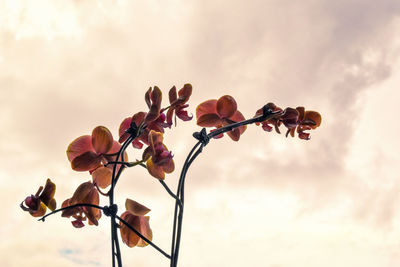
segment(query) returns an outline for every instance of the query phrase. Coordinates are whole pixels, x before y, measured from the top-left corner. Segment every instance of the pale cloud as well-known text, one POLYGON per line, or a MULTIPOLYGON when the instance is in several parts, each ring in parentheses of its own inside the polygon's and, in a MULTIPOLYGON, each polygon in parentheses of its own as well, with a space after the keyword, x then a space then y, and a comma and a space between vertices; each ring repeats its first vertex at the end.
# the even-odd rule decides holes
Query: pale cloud
MULTIPOLYGON (((118 1, 9 1, 0 2, 0 132, 1 186, 6 189, 3 196, 10 219, 2 224, 1 266, 72 266, 91 265, 110 266, 108 224, 104 218, 98 228, 72 229, 69 221, 55 216, 44 223, 36 223, 16 206, 50 176, 57 184, 57 199, 61 200, 71 196, 75 186, 91 178, 86 174, 71 171, 65 153, 67 145, 79 135, 89 134, 96 125, 106 125, 116 135, 120 120, 140 110, 145 110, 144 93, 149 86, 158 85, 166 92, 173 85, 179 87, 188 81, 195 86, 189 109, 194 112, 196 103, 231 93, 236 99, 240 109, 247 118, 253 116, 256 110, 271 101, 282 107, 302 105, 321 112, 323 119, 321 128, 312 133, 311 142, 263 132, 260 127, 250 126, 237 144, 227 138, 212 140, 189 171, 187 183, 187 200, 181 259, 182 266, 206 266, 210 265, 287 267, 303 265, 314 266, 394 266, 400 262, 395 236, 400 232, 395 226, 400 219, 396 211, 399 198, 397 138, 398 126, 394 121, 399 72, 398 62, 399 44, 396 34, 399 24, 400 3, 396 0, 374 1, 252 1, 158 1, 154 2, 118 1)), ((171 217, 173 204, 156 180, 146 176, 145 169, 126 171, 118 186, 120 204, 129 196, 152 208, 151 221, 156 241, 168 251, 170 241, 171 217)), ((166 135, 166 144, 173 150, 177 166, 181 166, 190 146, 195 143, 191 133, 199 129, 194 122, 178 123, 178 127, 166 135)), ((167 260, 151 249, 130 249, 124 247, 122 252, 126 266, 167 266, 167 260)), ((175 189, 178 172, 167 177, 167 183, 175 189)), ((131 151, 130 158, 140 157, 140 153, 131 151)))

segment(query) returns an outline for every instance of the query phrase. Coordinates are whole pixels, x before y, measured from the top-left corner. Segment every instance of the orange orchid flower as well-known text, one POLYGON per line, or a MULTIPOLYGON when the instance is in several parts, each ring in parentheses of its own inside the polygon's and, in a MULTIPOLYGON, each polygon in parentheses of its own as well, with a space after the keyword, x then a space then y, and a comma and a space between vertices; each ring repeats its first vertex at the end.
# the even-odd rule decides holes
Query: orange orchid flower
POLYGON ((177 117, 184 121, 188 121, 192 119, 192 116, 189 116, 187 110, 183 110, 189 106, 189 105, 185 103, 189 100, 189 99, 192 93, 192 85, 190 84, 185 84, 183 88, 179 90, 177 94, 175 85, 172 87, 169 92, 169 98, 170 106, 167 112, 166 119, 167 123, 172 126, 172 119, 174 112, 175 114, 175 126, 176 124, 176 117, 177 117))
MULTIPOLYGON (((315 129, 320 126, 321 122, 321 116, 318 112, 314 111, 305 111, 304 107, 298 107, 295 109, 289 107, 283 110, 272 103, 268 103, 267 106, 273 111, 281 111, 281 114, 273 118, 266 120, 261 123, 263 129, 268 132, 272 130, 271 124, 274 126, 277 133, 280 133, 279 127, 282 123, 287 128, 286 137, 290 134, 293 138, 296 130, 300 139, 306 140, 310 139, 310 134, 304 131, 308 130, 315 129)), ((256 112, 255 117, 263 114, 262 108, 256 112)), ((260 125, 260 123, 256 123, 256 125, 260 125)))
MULTIPOLYGON (((126 210, 121 216, 121 218, 131 225, 135 229, 145 237, 152 242, 152 231, 149 224, 149 216, 144 216, 151 210, 146 207, 142 205, 137 202, 130 199, 126 199, 126 210)), ((147 246, 149 244, 146 242, 126 226, 124 223, 120 222, 120 229, 121 237, 123 241, 127 246, 132 247, 136 246, 141 247, 147 246)))
POLYGON ((106 127, 102 126, 98 126, 92 131, 92 135, 85 135, 78 138, 73 141, 68 147, 67 152, 67 156, 71 164, 72 169, 79 171, 90 171, 95 169, 100 166, 103 161, 105 161, 105 155, 110 152, 114 144, 113 138, 111 133, 106 127))
MULTIPOLYGON (((116 157, 115 154, 120 150, 121 146, 118 142, 114 140, 110 131, 105 126, 98 126, 93 130, 92 135, 84 135, 74 140, 68 147, 67 152, 67 156, 71 164, 72 169, 79 171, 88 171, 91 173, 94 183, 100 187, 105 188, 111 184, 113 165, 103 166, 110 161, 115 161, 116 157)), ((125 151, 124 155, 124 159, 127 160, 127 154, 125 151)), ((120 165, 117 168, 117 172, 121 167, 120 165)))
MULTIPOLYGON (((149 145, 148 141, 148 137, 150 130, 152 130, 163 133, 165 128, 171 126, 165 122, 166 117, 164 113, 160 113, 159 117, 153 121, 148 123, 146 128, 145 128, 140 136, 132 141, 133 148, 141 149, 143 146, 143 144, 149 145)), ((148 113, 144 112, 138 112, 131 117, 125 118, 121 124, 119 128, 119 137, 120 135, 119 142, 121 143, 125 141, 131 135, 127 131, 131 126, 132 123, 135 123, 136 126, 138 126, 145 122, 145 119, 148 113)))
POLYGON ((145 95, 145 99, 146 103, 149 108, 149 112, 139 112, 135 114, 131 117, 125 118, 120 125, 119 130, 119 142, 122 143, 127 140, 130 135, 127 131, 133 124, 137 127, 141 126, 142 124, 146 124, 146 127, 138 138, 134 139, 132 143, 133 147, 136 148, 141 149, 144 144, 148 145, 148 135, 151 129, 160 132, 164 133, 164 128, 169 127, 171 125, 165 122, 166 116, 161 110, 162 93, 160 89, 156 86, 155 85, 153 89, 149 88, 145 95))
MULTIPOLYGON (((299 112, 299 116, 297 124, 297 130, 298 136, 300 139, 309 140, 310 138, 310 133, 305 132, 306 130, 310 130, 315 129, 321 125, 322 119, 321 115, 318 112, 314 111, 305 111, 304 107, 298 107, 295 109, 299 112)), ((294 128, 287 130, 286 136, 290 133, 291 136, 294 137, 294 134, 295 128, 294 128)))
POLYGON ((163 135, 162 133, 151 130, 148 139, 149 145, 143 152, 143 157, 142 155, 143 160, 147 160, 146 164, 148 172, 154 177, 160 179, 165 179, 165 173, 169 173, 173 172, 175 166, 174 165, 173 156, 172 154, 163 143, 163 135))
MULTIPOLYGON (((83 221, 87 221, 85 220, 88 219, 89 225, 98 225, 98 220, 101 216, 101 210, 93 207, 86 207, 82 206, 64 210, 62 213, 62 217, 68 217, 68 218, 72 216, 75 220, 71 222, 74 227, 79 228, 84 227, 83 221)), ((71 198, 65 200, 62 204, 62 208, 70 206, 77 204, 90 204, 99 205, 99 194, 93 183, 89 182, 82 183, 76 190, 71 198)))
POLYGON ((35 195, 31 195, 25 198, 25 200, 19 205, 24 211, 28 211, 33 217, 38 217, 43 216, 46 212, 46 206, 51 210, 56 210, 56 201, 54 198, 56 187, 54 183, 49 179, 47 179, 46 184, 43 191, 43 186, 40 186, 38 190, 35 195))
MULTIPOLYGON (((197 125, 204 127, 215 127, 219 128, 233 123, 238 122, 245 120, 245 119, 241 112, 237 110, 237 104, 233 97, 228 95, 225 95, 218 99, 219 100, 214 99, 206 101, 198 105, 196 111, 197 125)), ((240 126, 227 133, 232 140, 237 141, 240 139, 240 135, 246 130, 246 126, 240 126)))
MULTIPOLYGON (((279 127, 281 123, 279 117, 276 117, 269 119, 262 122, 261 123, 263 130, 268 132, 272 131, 272 128, 270 124, 272 124, 275 128, 276 132, 280 133, 279 127)), ((273 112, 283 112, 283 110, 279 107, 278 107, 273 103, 268 103, 266 106, 273 112)), ((255 117, 259 116, 263 114, 263 108, 260 109, 256 111, 255 117)), ((256 122, 255 124, 260 126, 260 122, 256 122)))
POLYGON ((155 120, 159 117, 160 113, 162 98, 162 93, 160 89, 156 86, 152 89, 151 86, 148 90, 145 95, 145 99, 146 103, 149 108, 149 112, 147 113, 145 118, 145 122, 150 122, 155 120))

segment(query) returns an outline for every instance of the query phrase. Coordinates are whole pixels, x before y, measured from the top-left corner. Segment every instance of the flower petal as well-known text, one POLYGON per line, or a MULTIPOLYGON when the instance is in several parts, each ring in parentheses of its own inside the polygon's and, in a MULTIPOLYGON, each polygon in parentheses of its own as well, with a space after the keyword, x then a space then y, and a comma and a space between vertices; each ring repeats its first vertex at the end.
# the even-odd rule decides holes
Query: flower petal
POLYGON ((142 160, 148 160, 153 154, 153 150, 151 146, 148 146, 143 152, 142 156, 142 160))
POLYGON ((192 85, 190 84, 185 84, 183 88, 179 90, 178 94, 179 96, 180 104, 186 103, 189 99, 192 93, 192 85))
POLYGON ((29 211, 30 214, 34 217, 39 217, 43 216, 46 212, 46 205, 42 202, 40 202, 40 205, 36 211, 29 211))
MULTIPOLYGON (((90 225, 98 225, 98 219, 100 219, 101 215, 101 210, 97 208, 91 207, 83 207, 83 211, 84 210, 87 217, 90 225)), ((92 189, 84 200, 84 203, 90 203, 95 205, 99 205, 99 194, 96 188, 93 187, 92 189)))
POLYGON ((140 140, 136 139, 132 141, 132 144, 134 148, 141 149, 143 147, 143 143, 139 142, 144 140, 140 140))
POLYGON ((97 153, 102 154, 107 153, 111 148, 113 144, 113 138, 111 133, 106 127, 102 126, 98 126, 93 130, 92 135, 92 144, 94 149, 97 153))
POLYGON ((169 100, 170 104, 171 104, 175 103, 173 102, 177 100, 177 91, 175 86, 173 86, 169 91, 169 100))
MULTIPOLYGON (((149 216, 138 216, 138 228, 140 229, 139 232, 150 241, 152 241, 152 236, 153 238, 151 227, 150 229, 149 220, 149 216)), ((144 247, 148 245, 147 241, 146 243, 142 238, 140 238, 138 243, 137 244, 138 247, 144 247)), ((136 219, 135 222, 136 224, 136 219)), ((135 224, 134 225, 135 227, 135 224)), ((136 227, 135 228, 136 230, 136 227)))
POLYGON ((132 117, 132 120, 136 125, 137 126, 139 127, 143 122, 147 114, 146 112, 139 112, 135 113, 132 117))
POLYGON ((149 133, 148 137, 148 141, 152 149, 153 155, 155 154, 155 147, 158 143, 162 143, 163 139, 163 134, 159 132, 157 132, 153 130, 152 129, 149 133))
POLYGON ((150 109, 151 105, 150 96, 152 88, 151 87, 146 91, 145 96, 145 101, 149 109, 150 109))
POLYGON ((297 126, 299 118, 299 111, 296 109, 294 109, 289 107, 285 109, 281 117, 282 121, 282 122, 286 127, 290 129, 297 126))
POLYGON ((67 156, 69 161, 71 161, 76 157, 88 151, 94 151, 94 149, 92 145, 92 137, 89 135, 85 135, 80 137, 79 137, 70 143, 70 144, 67 149, 67 156))
POLYGON ((229 118, 230 121, 237 122, 244 121, 245 119, 245 118, 241 112, 237 110, 236 110, 234 114, 230 117, 229 118))
POLYGON ((120 150, 121 146, 122 145, 117 142, 118 141, 113 141, 113 142, 112 146, 108 152, 108 154, 112 154, 116 153, 120 150))
POLYGON ((170 107, 167 112, 166 117, 166 122, 170 125, 172 125, 172 119, 174 112, 175 108, 170 107))
POLYGON ((55 209, 55 202, 54 198, 56 187, 56 185, 49 179, 47 179, 45 187, 39 198, 44 204, 53 210, 55 209), (50 204, 51 202, 51 206, 50 204))
POLYGON ((143 205, 133 200, 127 198, 125 204, 126 210, 131 212, 132 214, 137 215, 144 215, 151 211, 149 209, 143 205))
POLYGON ((161 105, 162 99, 162 93, 160 89, 156 86, 155 85, 151 93, 151 99, 153 103, 153 104, 160 105, 161 105))
MULTIPOLYGON (((144 236, 151 241, 152 239, 152 231, 149 225, 149 216, 137 216, 126 210, 121 216, 122 220, 123 219, 144 236)), ((146 246, 148 244, 127 227, 124 223, 120 222, 120 227, 121 237, 124 243, 131 247, 137 246, 142 247, 146 246)))
POLYGON ((120 125, 119 130, 119 138, 118 142, 121 143, 123 143, 129 136, 128 132, 127 134, 126 132, 127 128, 128 130, 130 126, 132 121, 132 117, 127 117, 129 118, 125 118, 120 125))
POLYGON ((171 159, 167 161, 162 165, 162 167, 165 173, 171 173, 173 172, 175 168, 174 161, 171 159))
POLYGON ((150 96, 151 101, 152 101, 149 111, 146 116, 145 119, 146 122, 150 122, 155 120, 159 117, 160 113, 161 104, 162 98, 162 93, 160 89, 156 86, 153 87, 155 88, 151 91, 150 96))
POLYGON ((212 100, 208 100, 198 105, 196 109, 196 118, 197 120, 202 116, 206 114, 215 114, 219 117, 217 113, 217 109, 216 108, 217 104, 217 100, 213 99, 212 100))
POLYGON ((303 121, 304 120, 305 112, 305 108, 303 107, 296 107, 296 111, 297 110, 299 114, 299 118, 298 119, 299 121, 303 121))
POLYGON ((69 205, 72 205, 80 203, 86 203, 82 201, 84 201, 90 193, 94 187, 93 182, 92 184, 89 180, 88 182, 83 183, 80 185, 78 187, 75 191, 72 197, 69 201, 69 205))
MULTIPOLYGON (((127 246, 132 247, 136 246, 139 241, 140 237, 137 235, 127 227, 124 223, 120 222, 120 231, 122 240, 127 246)), ((120 217, 133 227, 134 221, 137 216, 134 215, 128 211, 125 211, 120 217)), ((135 229, 139 231, 140 230, 134 227, 135 229)))
POLYGON ((146 164, 148 172, 154 177, 158 179, 163 179, 165 178, 165 174, 163 169, 162 166, 159 166, 153 163, 152 158, 151 158, 147 160, 146 164))
MULTIPOLYGON (((61 216, 64 217, 68 217, 68 218, 76 213, 78 208, 69 208, 71 209, 67 209, 63 210, 61 216)), ((69 201, 70 201, 70 197, 69 199, 64 200, 61 206, 61 208, 64 208, 70 206, 69 201)))
POLYGON ((176 116, 182 120, 184 121, 188 121, 192 119, 193 117, 193 115, 189 116, 187 111, 183 109, 189 106, 186 104, 187 105, 182 105, 177 108, 176 111, 176 116))
POLYGON ((221 120, 219 116, 216 114, 212 114, 205 114, 197 118, 197 125, 201 126, 202 127, 217 127, 221 124, 221 120))
POLYGON ((56 208, 56 201, 54 198, 50 200, 47 206, 50 210, 54 211, 56 208))
POLYGON ((76 228, 80 228, 84 227, 84 225, 82 221, 77 219, 78 220, 75 220, 71 222, 74 227, 76 228))
POLYGON ((89 171, 94 169, 100 166, 101 161, 101 157, 98 157, 94 152, 90 151, 87 152, 79 156, 74 158, 71 163, 71 166, 73 170, 78 171, 89 171))
POLYGON ((307 111, 305 112, 304 121, 309 120, 310 120, 316 124, 306 124, 308 125, 313 129, 314 129, 320 126, 322 119, 320 113, 319 113, 315 111, 307 111))
MULTIPOLYGON (((231 131, 227 132, 228 136, 234 141, 238 141, 240 139, 240 135, 242 135, 245 131, 247 127, 248 126, 244 125, 237 128, 236 128, 231 131)), ((234 114, 228 119, 225 119, 223 125, 224 126, 228 125, 232 123, 239 122, 245 120, 245 119, 241 112, 237 110, 236 110, 234 114)))
POLYGON ((101 188, 105 188, 109 186, 111 184, 112 178, 112 170, 109 168, 102 166, 93 171, 92 173, 93 183, 97 185, 97 186, 101 188))
POLYGON ((235 112, 237 109, 237 104, 233 97, 229 95, 225 95, 218 99, 216 106, 217 110, 218 113, 221 118, 228 118, 232 116, 235 112))
POLYGON ((227 131, 228 136, 234 141, 239 141, 240 137, 240 130, 237 128, 236 128, 232 130, 228 132, 227 131))

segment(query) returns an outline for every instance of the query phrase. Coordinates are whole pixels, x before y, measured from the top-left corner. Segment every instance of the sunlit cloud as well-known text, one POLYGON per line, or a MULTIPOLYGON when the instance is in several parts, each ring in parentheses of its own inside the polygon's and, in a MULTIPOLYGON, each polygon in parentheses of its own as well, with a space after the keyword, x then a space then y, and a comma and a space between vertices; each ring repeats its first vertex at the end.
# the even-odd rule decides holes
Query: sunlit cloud
MULTIPOLYGON (((399 55, 400 41, 398 35, 400 4, 397 0, 373 1, 274 1, 184 1, 153 2, 108 0, 104 1, 22 1, 5 0, 0 3, 0 138, 1 161, 0 180, 7 218, 1 226, 0 260, 1 266, 110 266, 109 221, 103 217, 98 227, 73 228, 69 220, 55 215, 41 224, 19 210, 18 204, 49 177, 57 184, 56 198, 60 203, 71 195, 77 185, 90 179, 87 173, 77 173, 71 170, 65 152, 69 143, 78 136, 87 134, 99 124, 108 127, 116 138, 120 121, 138 111, 145 110, 144 93, 150 86, 159 85, 166 101, 168 88, 190 82, 195 86, 188 110, 194 114, 197 103, 227 94, 234 96, 242 113, 248 118, 269 101, 282 107, 303 105, 322 114, 322 125, 307 142, 266 131, 250 125, 238 144, 225 137, 208 144, 188 172, 183 239, 180 262, 181 266, 267 266, 271 267, 310 266, 343 266, 390 267, 399 265, 398 241, 400 217, 395 209, 399 205, 398 126, 395 119, 400 80, 399 55)), ((117 187, 119 204, 128 196, 151 208, 151 221, 155 241, 168 251, 170 243, 173 203, 156 180, 146 174, 146 170, 134 168, 125 172, 117 187)), ((191 134, 200 128, 193 121, 179 124, 165 135, 165 143, 173 151, 177 170, 165 179, 173 189, 186 154, 195 141, 191 134)), ((123 261, 125 266, 168 266, 167 260, 150 248, 134 249, 122 247, 123 261)), ((140 158, 141 152, 129 148, 130 158, 140 158)))

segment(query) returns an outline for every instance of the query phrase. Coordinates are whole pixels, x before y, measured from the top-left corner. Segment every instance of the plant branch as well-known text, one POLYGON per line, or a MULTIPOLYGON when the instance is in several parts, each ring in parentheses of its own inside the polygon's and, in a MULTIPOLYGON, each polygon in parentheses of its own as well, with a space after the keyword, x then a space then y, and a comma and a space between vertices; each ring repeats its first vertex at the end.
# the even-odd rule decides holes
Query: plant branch
POLYGON ((177 202, 178 200, 178 205, 181 206, 182 204, 181 205, 181 200, 175 195, 164 181, 164 180, 159 179, 159 181, 171 197, 173 197, 177 202))
POLYGON ((141 160, 141 161, 132 162, 116 161, 110 161, 106 164, 104 165, 106 166, 110 164, 118 164, 122 165, 126 167, 135 167, 133 166, 144 164, 142 163, 146 161, 145 160, 141 160))
POLYGON ((86 203, 80 203, 76 204, 69 206, 63 208, 57 209, 48 214, 47 214, 39 219, 38 220, 38 221, 42 221, 44 222, 47 217, 54 214, 59 212, 62 211, 75 208, 78 207, 91 207, 96 208, 102 210, 104 210, 104 207, 99 206, 94 204, 86 203))
POLYGON ((208 137, 211 138, 220 134, 223 133, 230 131, 238 127, 257 122, 261 122, 278 116, 282 114, 282 111, 276 111, 276 112, 269 110, 268 110, 265 105, 263 109, 263 114, 257 117, 242 121, 233 123, 217 129, 213 131, 208 134, 208 137))
POLYGON ((192 148, 192 149, 186 159, 182 169, 179 181, 176 195, 179 199, 176 199, 174 215, 173 230, 172 242, 171 251, 171 267, 176 267, 178 259, 182 228, 184 205, 184 187, 186 175, 188 170, 192 163, 202 151, 203 147, 207 145, 211 138, 223 133, 228 132, 238 127, 253 123, 260 122, 280 116, 282 113, 282 111, 274 111, 270 109, 265 105, 262 110, 263 114, 259 116, 246 120, 238 122, 233 123, 217 129, 207 134, 204 127, 201 131, 193 134, 194 137, 200 141, 192 148), (180 199, 180 205, 178 204, 180 199), (194 151, 197 149, 196 153, 194 151))

